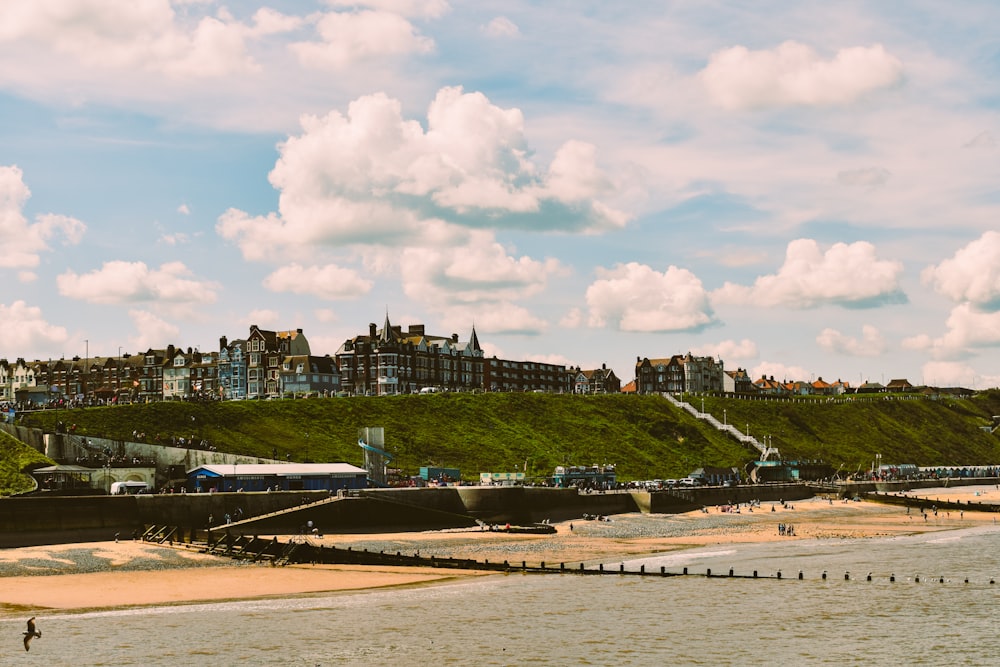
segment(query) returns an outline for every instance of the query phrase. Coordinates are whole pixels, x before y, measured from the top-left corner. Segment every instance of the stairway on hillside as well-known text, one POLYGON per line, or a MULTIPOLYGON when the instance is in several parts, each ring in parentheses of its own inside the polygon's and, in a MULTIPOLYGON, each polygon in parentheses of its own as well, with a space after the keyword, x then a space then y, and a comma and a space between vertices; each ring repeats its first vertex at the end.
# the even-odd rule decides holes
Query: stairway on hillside
POLYGON ((673 405, 686 411, 698 419, 705 421, 718 430, 725 432, 744 444, 754 447, 760 454, 760 461, 767 461, 773 456, 775 460, 780 460, 780 454, 777 448, 766 446, 748 433, 744 433, 731 424, 724 424, 709 413, 700 411, 692 405, 682 401, 667 393, 661 394, 673 405))

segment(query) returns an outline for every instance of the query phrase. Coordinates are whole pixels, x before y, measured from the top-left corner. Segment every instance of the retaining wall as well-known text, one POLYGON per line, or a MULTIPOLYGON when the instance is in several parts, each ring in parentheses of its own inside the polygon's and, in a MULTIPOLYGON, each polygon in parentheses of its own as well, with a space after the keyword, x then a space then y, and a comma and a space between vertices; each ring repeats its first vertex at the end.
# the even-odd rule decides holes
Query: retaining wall
POLYGON ((994 485, 1000 482, 999 478, 983 478, 974 477, 970 478, 953 478, 939 479, 907 480, 891 482, 850 482, 842 484, 848 494, 854 494, 875 491, 892 493, 924 488, 953 487, 983 485, 994 485))
POLYGON ((137 496, 80 496, 76 497, 33 497, 0 499, 0 547, 4 548, 48 544, 112 540, 117 532, 126 537, 143 526, 136 501, 137 496))

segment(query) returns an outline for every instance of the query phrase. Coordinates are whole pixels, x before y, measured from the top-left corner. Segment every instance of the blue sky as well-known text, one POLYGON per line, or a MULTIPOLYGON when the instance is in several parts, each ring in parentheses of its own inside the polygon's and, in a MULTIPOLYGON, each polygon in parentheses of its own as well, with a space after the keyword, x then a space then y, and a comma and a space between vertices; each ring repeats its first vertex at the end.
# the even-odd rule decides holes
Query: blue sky
POLYGON ((1000 56, 992 28, 1000 19, 995 3, 737 2, 549 2, 430 0, 219 2, 208 0, 37 0, 0 5, 0 119, 0 357, 35 359, 138 352, 171 344, 215 351, 220 336, 243 338, 251 324, 278 330, 303 328, 315 354, 331 353, 370 322, 425 323, 430 333, 467 337, 473 325, 489 355, 595 367, 606 362, 627 382, 637 359, 692 352, 782 380, 909 381, 982 388, 1000 385, 1000 123, 1000 56))

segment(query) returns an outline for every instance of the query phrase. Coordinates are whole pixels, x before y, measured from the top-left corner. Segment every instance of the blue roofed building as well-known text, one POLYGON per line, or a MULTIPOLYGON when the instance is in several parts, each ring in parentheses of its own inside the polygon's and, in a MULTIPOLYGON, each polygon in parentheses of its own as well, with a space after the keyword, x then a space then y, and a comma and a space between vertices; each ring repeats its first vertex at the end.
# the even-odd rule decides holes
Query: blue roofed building
POLYGON ((274 463, 270 464, 211 464, 199 466, 187 472, 187 491, 192 492, 206 492, 265 491, 272 490, 285 491, 358 489, 367 488, 367 470, 345 463, 274 463))

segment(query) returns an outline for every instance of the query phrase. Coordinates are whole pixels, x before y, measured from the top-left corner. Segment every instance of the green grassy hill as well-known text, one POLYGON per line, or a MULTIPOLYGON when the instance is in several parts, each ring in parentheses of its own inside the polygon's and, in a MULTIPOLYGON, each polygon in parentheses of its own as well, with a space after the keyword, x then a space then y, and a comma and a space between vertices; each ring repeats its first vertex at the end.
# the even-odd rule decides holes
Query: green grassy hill
MULTIPOLYGON (((205 439, 221 451, 265 457, 277 456, 295 461, 345 461, 361 465, 362 453, 356 443, 359 426, 384 426, 387 447, 396 457, 394 464, 414 475, 420 466, 433 465, 461 468, 465 479, 476 479, 479 472, 521 470, 527 461, 529 474, 550 474, 558 464, 616 463, 623 479, 680 477, 701 465, 742 466, 755 457, 755 452, 656 396, 587 396, 497 393, 213 403, 164 403, 35 413, 26 417, 25 424, 54 430, 58 421, 77 425, 77 433, 130 440, 134 430, 165 442, 174 437, 205 439)), ((970 399, 893 399, 757 401, 705 396, 704 410, 760 438, 765 435, 786 459, 820 459, 849 471, 869 467, 878 453, 884 462, 928 465, 1000 464, 1000 435, 982 430, 1000 410, 1000 392, 992 391, 970 399)), ((699 396, 689 399, 700 410, 703 398, 699 396)))
POLYGON ((0 431, 0 496, 33 490, 34 486, 31 476, 23 472, 27 468, 32 468, 44 465, 51 465, 55 463, 32 448, 20 442, 5 432, 0 431))

